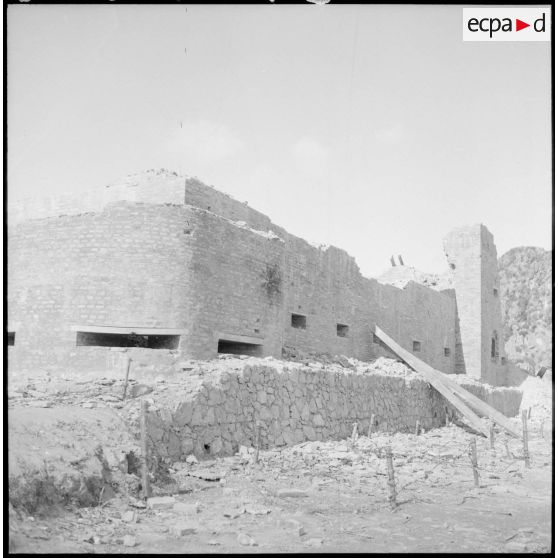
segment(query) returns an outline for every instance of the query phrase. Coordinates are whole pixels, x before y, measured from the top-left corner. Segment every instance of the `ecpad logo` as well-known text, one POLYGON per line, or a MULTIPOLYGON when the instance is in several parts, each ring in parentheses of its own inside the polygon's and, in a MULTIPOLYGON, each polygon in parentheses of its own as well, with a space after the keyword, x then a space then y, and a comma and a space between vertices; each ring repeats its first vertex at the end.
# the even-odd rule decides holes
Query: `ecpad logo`
POLYGON ((511 7, 509 8, 463 8, 463 41, 550 41, 550 8, 517 8, 511 7))

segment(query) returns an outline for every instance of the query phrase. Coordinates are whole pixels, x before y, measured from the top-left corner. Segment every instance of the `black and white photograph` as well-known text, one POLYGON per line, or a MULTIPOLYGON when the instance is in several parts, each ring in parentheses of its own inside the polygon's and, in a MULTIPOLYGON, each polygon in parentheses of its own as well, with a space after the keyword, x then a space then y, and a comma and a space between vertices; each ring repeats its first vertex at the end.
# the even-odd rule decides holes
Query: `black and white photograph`
POLYGON ((4 0, 4 321, 5 547, 10 554, 513 554, 554 552, 554 29, 554 4, 403 4, 265 1, 249 4, 114 1, 83 3, 4 0))

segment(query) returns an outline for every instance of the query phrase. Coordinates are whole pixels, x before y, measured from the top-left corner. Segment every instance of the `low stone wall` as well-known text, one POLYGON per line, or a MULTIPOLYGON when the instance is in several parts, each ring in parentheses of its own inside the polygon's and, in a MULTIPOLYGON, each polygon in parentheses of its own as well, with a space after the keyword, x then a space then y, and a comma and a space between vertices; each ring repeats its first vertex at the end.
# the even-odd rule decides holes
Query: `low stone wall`
POLYGON ((461 386, 505 415, 509 417, 514 417, 519 413, 522 397, 522 391, 513 387, 496 387, 465 378, 461 377, 455 377, 461 386))
MULTIPOLYGON (((240 445, 255 446, 256 424, 261 423, 261 448, 296 444, 308 440, 344 439, 350 436, 356 421, 360 433, 367 433, 371 416, 375 415, 374 430, 389 432, 414 432, 417 419, 426 430, 445 424, 446 408, 451 417, 456 410, 425 381, 404 365, 393 361, 388 372, 373 368, 362 370, 336 369, 272 362, 264 364, 259 363, 249 363, 236 370, 217 370, 212 374, 192 380, 187 387, 182 386, 153 400, 154 410, 149 417, 150 438, 154 449, 173 460, 183 459, 192 452, 199 457, 214 455, 232 455, 240 445)), ((517 414, 521 397, 513 389, 463 384, 466 388, 508 415, 517 414)))

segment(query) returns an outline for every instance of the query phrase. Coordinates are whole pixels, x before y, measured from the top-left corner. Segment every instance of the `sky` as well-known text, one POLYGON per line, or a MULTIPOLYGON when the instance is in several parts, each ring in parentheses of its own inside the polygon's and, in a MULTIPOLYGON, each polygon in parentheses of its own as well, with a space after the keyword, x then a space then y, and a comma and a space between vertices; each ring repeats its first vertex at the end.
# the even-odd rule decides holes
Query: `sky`
POLYGON ((163 167, 194 176, 262 212, 290 232, 311 242, 336 245, 354 256, 364 276, 376 276, 389 267, 389 256, 401 254, 406 264, 436 273, 447 269, 441 241, 452 228, 482 222, 493 232, 499 255, 516 246, 552 247, 550 42, 462 42, 462 8, 458 6, 368 5, 47 5, 8 5, 7 49, 8 133, 8 201, 96 189, 131 173, 163 167))

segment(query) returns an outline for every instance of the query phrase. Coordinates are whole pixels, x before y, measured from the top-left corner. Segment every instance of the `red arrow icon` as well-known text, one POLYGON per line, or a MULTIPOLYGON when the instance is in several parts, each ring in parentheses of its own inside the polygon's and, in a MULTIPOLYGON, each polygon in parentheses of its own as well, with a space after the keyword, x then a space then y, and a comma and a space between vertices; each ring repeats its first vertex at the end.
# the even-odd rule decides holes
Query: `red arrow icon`
POLYGON ((516 18, 516 31, 519 31, 528 27, 530 27, 530 24, 526 23, 525 22, 521 20, 516 18))

